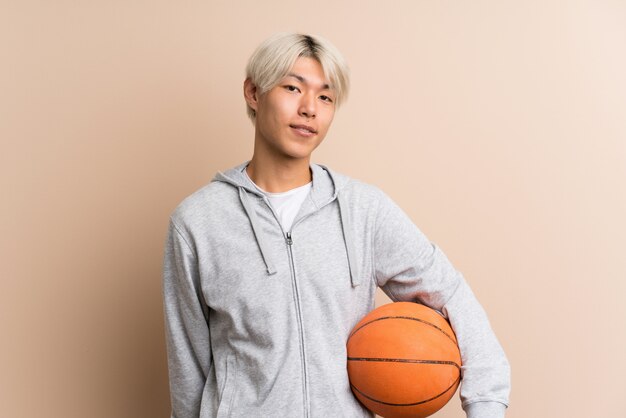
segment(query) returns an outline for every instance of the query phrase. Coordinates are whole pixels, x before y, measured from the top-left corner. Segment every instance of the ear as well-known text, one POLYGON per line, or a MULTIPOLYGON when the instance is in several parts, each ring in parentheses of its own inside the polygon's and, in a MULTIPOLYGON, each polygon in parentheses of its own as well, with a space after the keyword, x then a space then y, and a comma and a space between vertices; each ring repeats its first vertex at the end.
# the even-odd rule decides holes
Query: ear
POLYGON ((249 106, 255 111, 259 110, 258 109, 258 97, 257 86, 253 84, 250 78, 246 78, 244 82, 243 89, 244 97, 249 106))

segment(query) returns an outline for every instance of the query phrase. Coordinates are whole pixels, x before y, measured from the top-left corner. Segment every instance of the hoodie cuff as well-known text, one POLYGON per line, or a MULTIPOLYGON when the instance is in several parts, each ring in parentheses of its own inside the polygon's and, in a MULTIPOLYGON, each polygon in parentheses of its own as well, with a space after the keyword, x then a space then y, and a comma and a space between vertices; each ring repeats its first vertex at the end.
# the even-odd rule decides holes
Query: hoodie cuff
POLYGON ((505 418, 505 411, 507 407, 505 404, 495 401, 479 401, 468 404, 464 409, 468 418, 505 418))

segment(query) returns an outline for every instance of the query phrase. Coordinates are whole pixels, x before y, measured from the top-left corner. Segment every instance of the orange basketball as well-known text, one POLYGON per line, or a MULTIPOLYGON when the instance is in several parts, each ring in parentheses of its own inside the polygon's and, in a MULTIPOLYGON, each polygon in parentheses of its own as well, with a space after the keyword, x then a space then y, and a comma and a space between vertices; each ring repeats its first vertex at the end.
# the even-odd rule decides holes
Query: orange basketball
POLYGON ((385 418, 416 417, 427 417, 442 408, 456 392, 461 379, 461 358, 455 334, 445 318, 435 310, 417 303, 405 302, 388 303, 372 311, 355 326, 348 339, 347 345, 348 361, 348 373, 352 391, 361 403, 371 411, 385 418))

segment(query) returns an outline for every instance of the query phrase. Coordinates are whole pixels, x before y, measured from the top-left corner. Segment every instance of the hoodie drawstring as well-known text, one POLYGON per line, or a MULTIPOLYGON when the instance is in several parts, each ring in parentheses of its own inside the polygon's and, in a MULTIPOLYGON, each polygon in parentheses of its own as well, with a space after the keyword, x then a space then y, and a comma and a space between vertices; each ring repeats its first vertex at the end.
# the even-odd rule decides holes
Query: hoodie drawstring
POLYGON ((238 187, 240 199, 251 223, 258 245, 265 263, 268 275, 272 275, 276 273, 276 270, 270 257, 267 245, 264 240, 264 237, 260 229, 256 215, 253 208, 250 205, 247 194, 243 187, 238 187))
POLYGON ((354 241, 353 241, 350 228, 350 221, 347 209, 348 205, 344 194, 338 192, 337 196, 340 212, 341 221, 344 238, 349 266, 352 287, 357 287, 360 283, 360 277, 357 268, 355 251, 353 245, 354 241))
MULTIPOLYGON (((349 267, 352 287, 357 287, 360 283, 360 276, 357 269, 356 256, 354 245, 350 229, 350 221, 347 209, 348 205, 345 197, 342 193, 337 193, 337 197, 343 234, 349 267)), ((270 256, 270 253, 263 234, 258 223, 257 217, 253 208, 251 207, 247 193, 242 186, 238 187, 240 199, 251 223, 262 257, 265 263, 268 275, 276 274, 276 270, 270 256)))

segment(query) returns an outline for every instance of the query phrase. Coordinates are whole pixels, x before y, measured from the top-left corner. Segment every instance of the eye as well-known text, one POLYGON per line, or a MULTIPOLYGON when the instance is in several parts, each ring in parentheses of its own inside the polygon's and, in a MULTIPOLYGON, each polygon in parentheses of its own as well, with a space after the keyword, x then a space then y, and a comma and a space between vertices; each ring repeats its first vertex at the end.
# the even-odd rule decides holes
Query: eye
POLYGON ((324 95, 319 97, 323 98, 321 99, 325 101, 326 101, 330 103, 332 102, 332 99, 329 97, 324 95))
POLYGON ((292 85, 285 85, 287 86, 283 86, 289 91, 293 91, 298 90, 298 91, 300 90, 296 87, 292 85))

